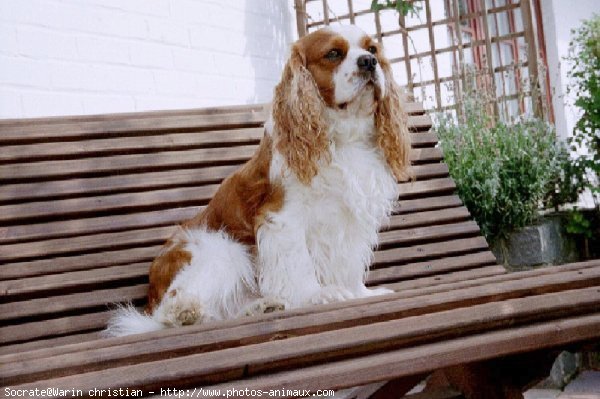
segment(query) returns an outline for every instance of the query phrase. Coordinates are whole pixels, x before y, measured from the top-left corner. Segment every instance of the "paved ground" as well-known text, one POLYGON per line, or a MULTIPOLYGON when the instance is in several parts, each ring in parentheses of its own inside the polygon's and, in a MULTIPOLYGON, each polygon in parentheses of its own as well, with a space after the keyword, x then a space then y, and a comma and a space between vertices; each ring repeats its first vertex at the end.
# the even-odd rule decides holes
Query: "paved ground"
POLYGON ((545 389, 533 389, 525 393, 525 399, 600 399, 600 371, 584 371, 573 381, 566 387, 564 391, 545 389))

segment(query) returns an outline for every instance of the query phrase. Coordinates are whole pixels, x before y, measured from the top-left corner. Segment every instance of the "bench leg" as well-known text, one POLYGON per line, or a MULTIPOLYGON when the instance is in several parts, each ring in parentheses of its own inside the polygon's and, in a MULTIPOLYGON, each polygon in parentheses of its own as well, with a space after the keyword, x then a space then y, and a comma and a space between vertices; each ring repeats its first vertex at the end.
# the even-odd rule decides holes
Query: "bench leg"
POLYGON ((523 399, 522 392, 547 376, 558 353, 553 351, 550 352, 539 352, 476 363, 455 366, 435 372, 428 381, 426 391, 445 386, 450 386, 460 391, 468 399, 523 399))
POLYGON ((410 376, 398 378, 387 382, 378 390, 371 395, 368 399, 396 399, 401 397, 408 392, 420 382, 424 380, 427 376, 427 373, 422 375, 410 376))

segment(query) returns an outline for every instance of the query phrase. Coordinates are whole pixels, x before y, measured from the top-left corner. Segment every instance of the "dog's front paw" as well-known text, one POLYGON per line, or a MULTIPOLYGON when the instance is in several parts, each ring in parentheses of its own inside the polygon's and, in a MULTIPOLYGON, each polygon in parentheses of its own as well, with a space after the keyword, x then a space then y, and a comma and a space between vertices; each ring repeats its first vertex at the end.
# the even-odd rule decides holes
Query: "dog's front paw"
POLYGON ((309 304, 313 305, 333 303, 347 300, 355 298, 355 295, 350 291, 342 287, 336 286, 324 286, 309 300, 309 304))
POLYGON ((285 304, 281 301, 277 299, 273 298, 260 298, 255 301, 251 303, 244 308, 243 313, 246 316, 254 316, 262 314, 285 310, 285 304))

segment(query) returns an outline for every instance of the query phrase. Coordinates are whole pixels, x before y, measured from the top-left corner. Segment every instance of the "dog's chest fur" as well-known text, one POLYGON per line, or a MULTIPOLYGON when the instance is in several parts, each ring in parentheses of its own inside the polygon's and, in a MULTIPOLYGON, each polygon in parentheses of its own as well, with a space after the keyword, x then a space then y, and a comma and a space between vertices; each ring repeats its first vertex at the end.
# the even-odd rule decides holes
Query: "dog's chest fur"
POLYGON ((377 230, 386 222, 397 196, 397 184, 382 155, 373 142, 374 126, 372 118, 345 118, 332 121, 330 132, 331 163, 320 165, 319 173, 308 186, 301 183, 292 175, 283 173, 282 181, 285 192, 284 206, 279 218, 281 222, 299 223, 298 228, 304 236, 295 238, 306 241, 307 248, 314 264, 316 275, 321 284, 335 284, 347 287, 361 280, 368 268, 372 257, 372 248, 377 244, 377 230))

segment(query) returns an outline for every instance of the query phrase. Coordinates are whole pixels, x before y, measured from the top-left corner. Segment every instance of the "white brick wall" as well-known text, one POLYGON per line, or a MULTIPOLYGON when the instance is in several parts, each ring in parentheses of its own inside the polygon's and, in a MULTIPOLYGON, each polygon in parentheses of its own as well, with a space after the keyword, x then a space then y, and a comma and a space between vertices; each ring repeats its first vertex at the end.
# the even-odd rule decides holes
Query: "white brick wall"
POLYGON ((289 45, 296 38, 293 0, 238 0, 227 2, 219 0, 0 0, 0 118, 10 118, 187 108, 217 105, 269 102, 286 58, 289 45))

